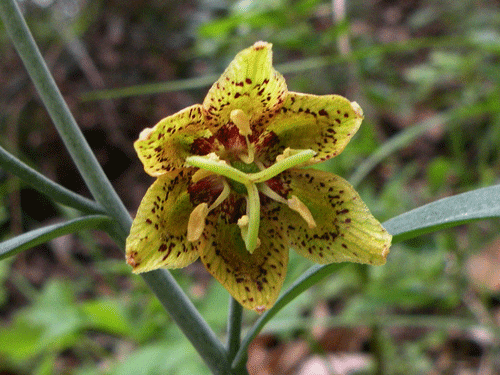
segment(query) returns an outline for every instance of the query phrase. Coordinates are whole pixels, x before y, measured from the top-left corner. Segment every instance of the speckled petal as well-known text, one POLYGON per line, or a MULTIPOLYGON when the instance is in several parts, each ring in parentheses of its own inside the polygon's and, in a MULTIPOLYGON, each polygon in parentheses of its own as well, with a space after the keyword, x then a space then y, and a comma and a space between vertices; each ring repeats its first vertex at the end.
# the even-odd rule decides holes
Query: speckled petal
POLYGON ((133 267, 133 273, 145 272, 162 267, 171 268, 179 268, 187 266, 198 258, 198 247, 205 245, 202 240, 191 243, 187 241, 187 226, 190 214, 194 208, 190 200, 187 188, 192 171, 185 169, 180 169, 169 175, 160 176, 152 185, 144 196, 132 225, 130 233, 126 241, 126 261, 133 267))
POLYGON ((345 261, 381 265, 385 263, 391 241, 391 236, 371 214, 368 209, 354 189, 347 181, 333 174, 313 169, 292 169, 283 173, 282 177, 291 190, 289 194, 297 196, 310 210, 317 225, 315 229, 310 229, 302 217, 297 213, 284 206, 281 217, 286 232, 292 247, 303 256, 315 262, 322 264, 345 261))
POLYGON ((158 176, 170 172, 175 169, 183 167, 186 157, 192 154, 192 145, 195 140, 201 138, 208 138, 213 134, 204 126, 205 120, 202 112, 201 105, 194 105, 163 119, 152 128, 147 128, 142 131, 139 138, 134 144, 137 153, 144 166, 145 172, 152 176, 158 176))
POLYGON ((229 122, 231 110, 240 110, 248 116, 253 130, 264 125, 266 119, 273 115, 282 104, 287 91, 285 80, 282 75, 275 71, 272 65, 272 57, 271 44, 263 42, 257 42, 253 46, 239 52, 219 79, 210 89, 203 103, 203 107, 207 118, 211 120, 212 127, 216 128, 229 122))
MULTIPOLYGON (((311 164, 326 160, 341 153, 361 124, 363 117, 362 110, 356 103, 352 103, 344 97, 336 95, 319 96, 289 92, 283 105, 267 127, 267 131, 262 134, 261 139, 266 139, 268 132, 272 132, 279 138, 279 151, 285 148, 298 149, 312 149, 318 153, 308 164, 311 164)), ((269 155, 274 158, 277 155, 269 155)))
POLYGON ((229 292, 241 305, 248 309, 252 309, 260 313, 270 308, 277 299, 285 277, 289 251, 287 243, 281 232, 277 230, 274 223, 268 217, 268 209, 264 208, 259 235, 261 243, 252 255, 246 250, 241 235, 241 231, 234 220, 237 216, 232 208, 238 202, 230 197, 222 206, 209 214, 205 231, 207 238, 208 245, 200 251, 200 257, 206 268, 229 292))

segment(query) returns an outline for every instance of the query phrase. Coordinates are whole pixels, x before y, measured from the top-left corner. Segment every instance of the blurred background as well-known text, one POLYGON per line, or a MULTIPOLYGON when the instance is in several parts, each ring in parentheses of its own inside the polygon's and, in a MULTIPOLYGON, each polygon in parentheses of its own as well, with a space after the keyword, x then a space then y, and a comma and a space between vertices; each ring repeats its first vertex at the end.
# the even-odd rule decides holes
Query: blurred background
MULTIPOLYGON (((343 153, 320 167, 349 179, 380 222, 439 198, 498 183, 500 168, 500 4, 499 0, 368 0, 283 0, 235 1, 227 0, 151 1, 22 0, 18 2, 56 81, 94 152, 133 216, 151 181, 136 156, 132 144, 142 129, 183 108, 202 101, 208 89, 238 51, 261 39, 273 43, 275 68, 285 75, 290 90, 318 94, 339 93, 360 104, 366 114, 362 127, 343 153)), ((500 226, 498 220, 488 220, 427 235, 393 246, 385 267, 348 264, 294 301, 271 321, 249 349, 250 374, 500 374, 500 226)), ((132 275, 120 249, 102 232, 85 232, 60 238, 0 262, 0 375, 36 374, 206 374, 208 370, 140 278, 132 275)), ((0 144, 54 181, 86 196, 90 196, 64 148, 4 30, 0 26, 0 144)), ((52 202, 0 168, 0 240, 79 214, 52 202)), ((225 338, 228 293, 209 277, 200 263, 172 272, 220 338, 225 338)), ((312 264, 292 253, 285 288, 312 264)), ((246 311, 243 324, 250 325, 258 315, 246 311)))

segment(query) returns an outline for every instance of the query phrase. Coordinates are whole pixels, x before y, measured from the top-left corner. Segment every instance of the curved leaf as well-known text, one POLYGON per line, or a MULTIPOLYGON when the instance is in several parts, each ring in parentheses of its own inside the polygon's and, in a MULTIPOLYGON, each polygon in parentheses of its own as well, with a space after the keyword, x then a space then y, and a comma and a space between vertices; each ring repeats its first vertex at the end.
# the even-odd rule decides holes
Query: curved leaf
POLYGON ((270 320, 284 307, 303 292, 320 281, 324 278, 342 267, 346 263, 334 263, 322 266, 317 265, 310 268, 299 278, 281 295, 273 306, 263 314, 260 317, 252 326, 245 336, 241 344, 232 364, 233 369, 239 368, 245 360, 248 347, 252 341, 262 329, 266 323, 270 320))
POLYGON ((37 190, 58 202, 86 213, 103 213, 103 210, 99 204, 81 196, 73 192, 54 182, 22 162, 0 146, 0 165, 6 170, 20 178, 24 183, 28 184, 37 190))
MULTIPOLYGON (((408 212, 386 221, 383 225, 393 237, 393 244, 400 241, 418 236, 422 234, 456 226, 477 220, 500 217, 500 184, 491 187, 483 188, 439 200, 408 212)), ((280 310, 303 292, 343 266, 344 263, 334 263, 323 266, 313 266, 290 286, 278 299, 272 308, 263 314, 250 329, 244 338, 231 367, 236 369, 245 359, 245 354, 248 346, 271 318, 280 310)))
POLYGON ((49 241, 55 238, 68 234, 87 229, 93 229, 101 227, 105 223, 111 222, 111 220, 108 216, 100 215, 90 215, 75 219, 62 223, 46 226, 20 235, 0 243, 0 260, 14 255, 20 252, 49 241))
POLYGON ((481 219, 486 219, 500 217, 500 185, 496 185, 489 187, 483 188, 464 193, 454 196, 441 199, 402 214, 387 221, 383 225, 393 236, 393 243, 418 236, 427 233, 456 226, 481 219))

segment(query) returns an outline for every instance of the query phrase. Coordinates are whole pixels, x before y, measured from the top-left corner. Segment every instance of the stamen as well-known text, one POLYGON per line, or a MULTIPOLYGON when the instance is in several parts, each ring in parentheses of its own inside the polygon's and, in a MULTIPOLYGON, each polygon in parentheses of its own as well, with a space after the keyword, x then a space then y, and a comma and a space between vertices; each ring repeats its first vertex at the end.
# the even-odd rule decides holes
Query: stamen
POLYGON ((203 169, 198 169, 193 175, 191 178, 192 182, 195 183, 199 181, 208 176, 213 175, 213 172, 203 169))
POLYGON ((205 220, 207 216, 209 211, 207 203, 202 203, 195 207, 195 209, 190 213, 187 229, 187 241, 192 242, 197 241, 201 236, 204 230, 205 226, 205 220))
POLYGON ((250 119, 247 114, 240 109, 236 109, 231 111, 230 115, 230 119, 238 128, 240 134, 244 136, 249 136, 252 132, 252 131, 250 127, 250 119))
POLYGON ((281 196, 273 190, 266 184, 262 183, 258 185, 258 187, 259 191, 263 194, 272 199, 278 202, 283 204, 288 205, 288 203, 286 199, 281 196))
POLYGON ((299 150, 293 150, 289 148, 287 148, 283 151, 284 152, 276 157, 276 162, 280 162, 285 159, 301 151, 299 150))
POLYGON ((250 164, 254 162, 254 156, 255 154, 253 146, 249 140, 247 135, 245 138, 247 146, 248 153, 247 155, 243 154, 239 155, 240 160, 247 164, 250 164))
POLYGON ((191 213, 188 221, 187 234, 187 239, 190 243, 198 240, 203 232, 205 227, 205 220, 209 212, 218 206, 229 196, 230 192, 230 186, 224 178, 223 183, 224 187, 223 190, 219 195, 213 204, 209 208, 207 203, 204 202, 195 207, 195 208, 191 213))
POLYGON ((239 219, 238 220, 237 225, 241 228, 245 227, 248 228, 249 219, 248 215, 244 215, 239 219))
POLYGON ((241 232, 241 235, 243 239, 246 239, 248 235, 248 227, 249 219, 248 215, 243 215, 242 217, 238 219, 237 224, 240 228, 241 232))
POLYGON ((255 160, 254 163, 258 168, 261 171, 265 169, 265 165, 260 161, 259 160, 255 160))
POLYGON ((210 211, 212 210, 221 204, 229 195, 231 190, 230 191, 230 187, 228 183, 225 179, 222 179, 223 185, 223 190, 219 195, 218 197, 214 202, 208 209, 210 211))
POLYGON ((309 228, 312 229, 316 227, 316 223, 310 211, 304 203, 300 201, 298 197, 294 195, 292 195, 292 197, 287 201, 289 208, 299 213, 301 217, 305 220, 308 225, 309 228))

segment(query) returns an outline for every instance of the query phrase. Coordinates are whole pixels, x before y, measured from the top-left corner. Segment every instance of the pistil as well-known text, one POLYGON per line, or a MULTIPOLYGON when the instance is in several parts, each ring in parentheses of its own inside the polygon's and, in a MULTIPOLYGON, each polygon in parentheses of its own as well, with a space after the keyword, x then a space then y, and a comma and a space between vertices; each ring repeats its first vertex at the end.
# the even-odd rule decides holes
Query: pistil
MULTIPOLYGON (((247 193, 247 205, 246 214, 241 217, 238 222, 247 251, 252 254, 260 244, 259 236, 260 218, 260 201, 259 192, 281 203, 285 204, 291 209, 299 213, 306 222, 310 228, 315 228, 316 224, 312 215, 306 205, 293 195, 290 199, 286 200, 263 183, 288 169, 302 165, 311 159, 317 153, 312 150, 297 150, 287 149, 276 158, 276 163, 270 167, 254 173, 246 173, 221 159, 214 153, 204 156, 191 156, 186 159, 186 165, 200 168, 206 172, 196 172, 194 176, 198 178, 213 173, 223 176, 243 185, 247 193)), ((230 194, 230 186, 224 178, 224 190, 210 207, 205 203, 200 204, 192 211, 188 224, 188 241, 195 241, 199 239, 204 230, 206 217, 210 211, 219 205, 230 194)), ((246 116, 242 111, 236 110, 231 113, 231 119, 245 137, 251 133, 246 116)), ((233 164, 237 166, 238 162, 233 164)))
POLYGON ((258 183, 266 181, 276 176, 286 170, 291 168, 296 167, 308 161, 315 156, 316 152, 312 150, 294 150, 286 149, 285 152, 277 157, 277 162, 270 167, 259 172, 254 173, 250 176, 251 182, 258 183))

